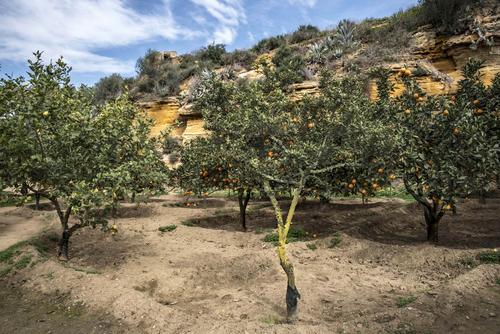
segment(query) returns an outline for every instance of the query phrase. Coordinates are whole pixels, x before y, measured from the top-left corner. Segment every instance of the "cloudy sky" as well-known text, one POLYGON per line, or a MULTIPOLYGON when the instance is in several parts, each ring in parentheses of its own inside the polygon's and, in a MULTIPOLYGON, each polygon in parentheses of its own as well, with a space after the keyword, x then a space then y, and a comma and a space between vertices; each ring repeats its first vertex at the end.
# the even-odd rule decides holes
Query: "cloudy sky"
POLYGON ((382 17, 415 4, 418 0, 390 0, 384 1, 362 0, 0 0, 0 72, 15 75, 23 74, 26 70, 26 60, 36 50, 44 51, 45 60, 55 59, 62 55, 73 68, 72 76, 75 83, 94 84, 100 77, 116 72, 128 76, 134 75, 134 62, 150 48, 161 50, 175 50, 180 53, 190 52, 212 42, 227 44, 227 49, 247 48, 264 37, 293 31, 301 24, 313 24, 321 28, 331 27, 343 18, 358 20, 368 17, 382 17))

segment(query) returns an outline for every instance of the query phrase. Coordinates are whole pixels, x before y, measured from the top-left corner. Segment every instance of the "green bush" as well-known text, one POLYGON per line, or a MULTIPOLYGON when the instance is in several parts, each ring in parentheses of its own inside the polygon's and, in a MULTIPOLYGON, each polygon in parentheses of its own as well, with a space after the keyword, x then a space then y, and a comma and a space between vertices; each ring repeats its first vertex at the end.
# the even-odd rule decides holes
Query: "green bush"
POLYGON ((226 53, 225 44, 217 44, 213 43, 203 48, 194 54, 203 62, 206 63, 210 63, 214 65, 223 65, 223 57, 226 53))
POLYGON ((178 138, 169 135, 165 137, 165 138, 162 145, 164 155, 165 154, 170 154, 175 152, 179 152, 182 146, 181 144, 181 140, 178 138))
POLYGON ((334 248, 338 246, 341 242, 342 241, 342 237, 340 233, 339 232, 335 232, 332 239, 331 238, 329 248, 334 248))
POLYGON ((290 35, 289 39, 290 43, 295 44, 304 41, 312 39, 321 35, 321 31, 316 27, 311 25, 301 25, 297 30, 290 35))
MULTIPOLYGON (((165 59, 163 53, 153 50, 148 50, 144 57, 139 58, 136 65, 136 69, 138 73, 138 78, 134 84, 139 93, 151 94, 157 96, 162 96, 177 95, 180 90, 180 85, 183 81, 196 73, 198 68, 193 57, 180 57, 181 64, 174 63, 169 59, 165 59)), ((207 53, 212 55, 212 52, 207 53)))
POLYGON ((229 53, 224 54, 222 58, 222 63, 225 65, 238 65, 242 66, 247 69, 249 69, 257 58, 257 55, 251 50, 236 50, 229 53))
POLYGON ((467 7, 480 2, 480 0, 421 0, 420 3, 420 13, 419 11, 420 24, 431 24, 440 30, 445 33, 454 33, 462 31, 467 28, 466 23, 461 20, 465 15, 467 7))
MULTIPOLYGON (((287 243, 291 243, 300 241, 305 240, 307 236, 306 232, 302 229, 298 228, 294 228, 292 227, 289 231, 287 239, 287 243)), ((263 240, 265 242, 269 242, 277 245, 279 241, 278 233, 274 232, 266 235, 263 240)))
POLYGON ((278 77, 280 82, 285 85, 301 82, 305 79, 305 61, 301 55, 288 46, 281 46, 277 51, 272 60, 273 63, 276 67, 276 74, 278 77))
POLYGON ((174 231, 177 227, 178 226, 171 224, 173 225, 169 225, 160 227, 159 228, 158 230, 163 233, 168 232, 174 231))
POLYGON ((313 251, 317 250, 317 245, 313 243, 309 243, 305 245, 307 246, 307 248, 313 251))
POLYGON ((269 38, 264 39, 258 42, 252 49, 255 52, 259 54, 268 52, 276 49, 287 44, 287 41, 284 35, 278 35, 278 36, 274 36, 269 38))
POLYGON ((480 262, 484 263, 493 264, 500 264, 500 252, 496 251, 488 251, 479 254, 479 258, 480 262))
POLYGON ((100 105, 105 103, 108 101, 113 100, 119 97, 123 93, 125 86, 125 79, 119 74, 112 74, 112 75, 102 78, 95 84, 94 89, 94 103, 100 105))

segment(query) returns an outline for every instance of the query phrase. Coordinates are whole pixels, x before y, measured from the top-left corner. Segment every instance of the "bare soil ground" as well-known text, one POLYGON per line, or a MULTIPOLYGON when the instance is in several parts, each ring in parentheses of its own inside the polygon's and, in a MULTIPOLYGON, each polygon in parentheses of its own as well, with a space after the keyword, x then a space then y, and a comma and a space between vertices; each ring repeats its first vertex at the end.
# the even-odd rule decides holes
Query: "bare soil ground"
MULTIPOLYGON (((59 228, 52 212, 31 212, 32 216, 24 218, 24 225, 46 220, 49 225, 36 245, 21 246, 14 262, 27 252, 33 255, 28 266, 14 269, 0 280, 0 333, 310 333, 497 333, 500 326, 500 265, 480 263, 477 254, 500 246, 500 199, 490 199, 483 205, 472 199, 461 205, 458 214, 445 217, 440 229, 440 246, 426 244, 421 211, 415 204, 393 199, 376 199, 364 206, 356 200, 339 201, 321 206, 314 202, 302 202, 293 225, 307 232, 305 240, 289 244, 289 256, 295 266, 297 285, 302 296, 299 306, 299 320, 293 324, 285 324, 285 276, 278 263, 275 246, 262 240, 275 226, 272 210, 263 203, 254 203, 250 209, 247 233, 241 232, 238 224, 237 203, 223 199, 210 199, 198 202, 194 209, 176 205, 183 199, 172 195, 139 206, 127 204, 119 210, 116 222, 120 231, 115 236, 96 230, 84 229, 72 238, 69 264, 55 260, 56 240, 50 235, 59 228), (162 233, 157 228, 172 224, 178 226, 174 231, 162 233), (332 239, 341 241, 332 247, 332 239)), ((12 209, 0 212, 1 221, 8 221, 26 209, 12 209)))

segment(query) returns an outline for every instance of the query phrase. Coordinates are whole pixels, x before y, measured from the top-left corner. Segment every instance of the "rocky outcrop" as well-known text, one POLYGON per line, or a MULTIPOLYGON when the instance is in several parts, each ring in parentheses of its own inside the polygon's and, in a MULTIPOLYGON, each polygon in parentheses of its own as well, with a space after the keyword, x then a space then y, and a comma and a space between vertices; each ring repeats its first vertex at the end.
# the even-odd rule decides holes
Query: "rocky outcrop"
MULTIPOLYGON (((472 16, 467 18, 470 23, 468 31, 462 34, 451 36, 440 36, 429 26, 422 27, 411 37, 409 61, 389 65, 394 74, 393 79, 395 86, 395 95, 399 94, 402 90, 402 85, 394 80, 397 73, 402 68, 410 69, 421 86, 430 95, 451 94, 456 91, 458 83, 462 77, 461 70, 470 58, 475 58, 484 61, 484 66, 481 71, 484 82, 489 85, 496 74, 500 72, 500 6, 491 4, 482 8, 472 16)), ((376 89, 374 83, 370 83, 369 91, 372 98, 376 98, 376 89)))
MULTIPOLYGON (((146 111, 149 116, 153 119, 155 123, 153 127, 151 132, 152 136, 159 135, 163 130, 169 126, 173 125, 176 121, 180 119, 180 103, 178 97, 167 97, 169 98, 160 99, 152 101, 138 103, 138 107, 146 111)), ((178 128, 177 127, 172 130, 172 135, 178 136, 182 135, 182 127, 178 128)))

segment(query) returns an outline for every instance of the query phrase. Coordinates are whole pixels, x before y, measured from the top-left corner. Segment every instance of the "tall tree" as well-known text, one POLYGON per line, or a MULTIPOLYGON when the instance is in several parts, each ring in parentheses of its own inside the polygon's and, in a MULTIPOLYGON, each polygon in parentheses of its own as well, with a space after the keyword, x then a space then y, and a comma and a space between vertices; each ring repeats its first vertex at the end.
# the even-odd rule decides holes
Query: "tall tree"
POLYGON ((70 84, 70 68, 60 59, 56 62, 45 65, 41 59, 41 52, 36 52, 34 60, 29 61, 29 79, 8 77, 0 80, 0 178, 3 183, 22 196, 26 196, 26 188, 48 199, 55 206, 62 228, 62 234, 59 245, 59 255, 61 259, 68 259, 69 240, 74 231, 84 226, 101 224, 106 230, 108 222, 97 214, 95 209, 116 204, 119 198, 133 190, 160 187, 166 179, 165 170, 156 147, 157 141, 148 137, 151 122, 135 109, 126 96, 100 107, 92 105, 92 97, 86 89, 79 89, 70 84), (72 214, 78 219, 70 221, 72 214))

